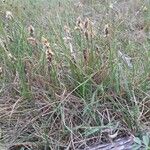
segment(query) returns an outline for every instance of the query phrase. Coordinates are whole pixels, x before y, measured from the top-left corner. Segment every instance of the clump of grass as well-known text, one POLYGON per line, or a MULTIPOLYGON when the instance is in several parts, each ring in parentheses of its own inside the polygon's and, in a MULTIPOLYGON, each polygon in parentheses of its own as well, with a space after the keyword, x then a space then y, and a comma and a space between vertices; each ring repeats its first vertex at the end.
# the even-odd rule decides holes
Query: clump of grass
MULTIPOLYGON (((70 1, 64 0, 65 3, 54 1, 42 1, 36 0, 34 4, 31 0, 21 1, 16 1, 4 1, 0 7, 0 77, 0 103, 1 107, 0 114, 1 143, 8 148, 17 149, 25 148, 28 149, 76 149, 83 148, 98 141, 107 142, 128 135, 136 135, 142 131, 148 130, 150 114, 149 107, 150 103, 149 98, 149 74, 150 70, 149 65, 149 22, 143 17, 147 18, 148 10, 149 4, 139 2, 134 10, 129 10, 124 6, 125 10, 129 16, 123 15, 124 11, 122 7, 123 2, 114 3, 108 4, 107 2, 89 1, 81 2, 76 5, 74 1, 70 1), (132 17, 138 8, 139 16, 143 21, 142 28, 133 28, 134 21, 138 24, 132 17), (136 33, 143 33, 142 39, 143 43, 137 39, 136 33), (131 16, 132 24, 128 20, 131 16)), ((127 2, 127 6, 130 6, 130 2, 127 2)))

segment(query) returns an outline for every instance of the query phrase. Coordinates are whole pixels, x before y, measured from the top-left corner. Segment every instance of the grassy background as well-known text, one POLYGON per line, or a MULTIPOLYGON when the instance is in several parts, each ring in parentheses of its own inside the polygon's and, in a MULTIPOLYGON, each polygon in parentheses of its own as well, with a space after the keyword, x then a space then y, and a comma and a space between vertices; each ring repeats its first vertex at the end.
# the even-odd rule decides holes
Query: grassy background
POLYGON ((0 127, 1 131, 0 133, 1 143, 9 147, 14 146, 14 149, 41 149, 45 150, 54 149, 75 149, 82 148, 98 141, 105 142, 111 141, 112 139, 130 135, 141 137, 145 132, 149 133, 150 119, 150 94, 149 96, 150 88, 150 36, 149 32, 150 22, 150 3, 147 1, 133 0, 135 1, 114 1, 83 0, 78 2, 67 0, 60 1, 54 0, 7 0, 1 1, 0 10, 0 127), (35 30, 32 36, 28 28, 31 24, 35 30), (13 12, 7 16, 6 15, 7 11, 13 12))

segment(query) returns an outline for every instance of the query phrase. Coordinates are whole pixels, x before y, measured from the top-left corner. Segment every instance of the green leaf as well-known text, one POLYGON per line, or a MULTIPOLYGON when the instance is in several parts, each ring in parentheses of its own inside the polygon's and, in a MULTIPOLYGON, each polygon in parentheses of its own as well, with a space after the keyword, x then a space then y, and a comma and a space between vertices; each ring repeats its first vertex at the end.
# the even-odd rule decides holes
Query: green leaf
POLYGON ((100 128, 98 127, 92 127, 94 128, 90 128, 86 130, 85 135, 88 136, 94 134, 99 131, 100 131, 100 128))
POLYGON ((146 135, 144 136, 143 137, 143 142, 146 147, 148 147, 150 140, 149 142, 149 137, 150 136, 146 135))
POLYGON ((0 140, 2 137, 2 129, 0 127, 0 140))
POLYGON ((135 137, 134 140, 134 142, 140 145, 142 145, 142 144, 141 140, 137 137, 135 137))
POLYGON ((141 147, 142 146, 136 143, 132 146, 132 150, 139 150, 141 147))
POLYGON ((22 146, 20 150, 25 150, 24 146, 23 148, 22 146))

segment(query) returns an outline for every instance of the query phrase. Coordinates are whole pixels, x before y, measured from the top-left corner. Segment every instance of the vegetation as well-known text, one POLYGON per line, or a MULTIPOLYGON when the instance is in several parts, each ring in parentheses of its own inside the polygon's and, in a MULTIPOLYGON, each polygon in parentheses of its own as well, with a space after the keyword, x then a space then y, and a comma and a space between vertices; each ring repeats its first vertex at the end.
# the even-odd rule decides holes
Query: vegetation
POLYGON ((1 145, 13 150, 34 150, 81 149, 98 141, 104 143, 120 137, 129 136, 136 137, 137 144, 142 145, 142 140, 147 149, 150 148, 148 144, 150 129, 150 43, 150 5, 149 1, 143 0, 124 1, 104 0, 83 0, 78 2, 73 0, 1 0, 0 9, 0 131, 1 145))

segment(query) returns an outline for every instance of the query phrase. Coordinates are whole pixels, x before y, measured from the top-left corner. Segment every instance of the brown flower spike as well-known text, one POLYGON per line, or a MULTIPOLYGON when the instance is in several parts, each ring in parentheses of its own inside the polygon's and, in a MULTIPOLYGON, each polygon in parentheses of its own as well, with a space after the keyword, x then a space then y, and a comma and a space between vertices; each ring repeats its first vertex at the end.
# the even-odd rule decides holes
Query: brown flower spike
POLYGON ((34 32, 35 30, 33 26, 31 24, 28 28, 29 35, 32 37, 34 37, 34 32))
POLYGON ((89 53, 87 49, 84 49, 83 52, 84 64, 87 66, 89 58, 89 53))
POLYGON ((42 42, 44 50, 45 48, 46 58, 48 62, 48 65, 51 66, 52 58, 54 54, 52 51, 50 47, 50 44, 46 38, 42 37, 42 42))

